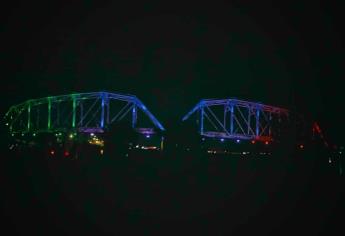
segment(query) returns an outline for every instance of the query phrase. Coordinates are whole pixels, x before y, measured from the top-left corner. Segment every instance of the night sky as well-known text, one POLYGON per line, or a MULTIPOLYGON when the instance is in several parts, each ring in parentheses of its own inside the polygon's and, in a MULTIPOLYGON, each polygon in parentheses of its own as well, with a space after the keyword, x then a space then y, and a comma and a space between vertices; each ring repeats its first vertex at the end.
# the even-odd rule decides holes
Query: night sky
POLYGON ((266 3, 259 1, 253 4, 219 3, 212 1, 206 3, 179 3, 174 1, 168 4, 134 2, 123 4, 118 2, 88 1, 56 2, 36 2, 30 1, 16 2, 1 7, 1 111, 5 112, 9 106, 31 98, 79 92, 88 92, 104 90, 134 94, 139 97, 163 124, 177 123, 201 98, 217 98, 236 97, 298 110, 319 120, 328 138, 338 144, 341 140, 341 133, 345 131, 344 126, 340 123, 345 119, 341 84, 344 79, 344 43, 341 37, 344 30, 340 18, 343 14, 340 7, 323 2, 297 1, 284 5, 266 3))
MULTIPOLYGON (((125 1, 12 1, 1 5, 0 48, 1 107, 0 112, 2 116, 11 106, 29 99, 79 92, 105 91, 135 94, 168 130, 175 130, 183 116, 202 98, 236 98, 260 102, 297 111, 319 122, 329 143, 345 146, 343 137, 345 114, 343 90, 345 59, 343 8, 329 3, 334 1, 287 1, 286 5, 265 1, 242 1, 222 3, 213 1, 149 1, 133 2, 125 1)), ((198 152, 184 156, 175 153, 156 156, 151 153, 125 158, 111 154, 107 160, 107 148, 101 162, 95 159, 78 162, 59 162, 59 158, 40 159, 43 149, 36 152, 24 149, 22 156, 1 141, 0 146, 7 149, 0 154, 0 212, 5 220, 2 229, 29 235, 33 232, 48 232, 41 235, 101 235, 100 232, 115 231, 123 227, 125 232, 138 231, 129 235, 150 235, 150 228, 166 232, 181 231, 173 235, 188 235, 183 224, 196 224, 199 232, 212 225, 210 235, 219 235, 216 230, 232 232, 233 228, 257 233, 264 228, 264 235, 280 235, 288 232, 292 235, 315 235, 322 232, 324 236, 345 228, 340 224, 344 214, 344 175, 338 176, 336 161, 331 165, 328 152, 317 149, 309 153, 307 148, 297 150, 291 158, 289 150, 274 158, 199 158, 198 152)), ((200 235, 193 229, 191 235, 200 235)))

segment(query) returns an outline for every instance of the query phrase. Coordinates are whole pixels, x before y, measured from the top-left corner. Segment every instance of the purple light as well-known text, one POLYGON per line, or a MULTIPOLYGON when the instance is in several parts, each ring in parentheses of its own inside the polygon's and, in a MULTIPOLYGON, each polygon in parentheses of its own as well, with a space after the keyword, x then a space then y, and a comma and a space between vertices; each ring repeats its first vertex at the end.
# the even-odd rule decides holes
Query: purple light
POLYGON ((150 138, 150 135, 146 135, 146 138, 150 138))
POLYGON ((224 141, 223 137, 222 139, 220 139, 221 142, 225 142, 224 141))
POLYGON ((153 129, 151 128, 138 128, 137 131, 141 134, 146 135, 150 135, 155 133, 153 129))
POLYGON ((238 143, 240 143, 240 140, 238 139, 235 141, 238 143))

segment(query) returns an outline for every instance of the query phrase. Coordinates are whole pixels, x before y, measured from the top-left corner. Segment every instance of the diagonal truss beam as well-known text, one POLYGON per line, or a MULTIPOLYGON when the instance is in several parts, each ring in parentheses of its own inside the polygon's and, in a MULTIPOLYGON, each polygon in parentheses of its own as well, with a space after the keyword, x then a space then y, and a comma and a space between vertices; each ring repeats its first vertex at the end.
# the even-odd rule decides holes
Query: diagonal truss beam
POLYGON ((113 93, 107 92, 93 92, 91 93, 77 93, 65 95, 53 96, 37 99, 32 99, 9 108, 4 118, 9 126, 11 132, 28 132, 53 131, 59 129, 80 129, 99 128, 103 129, 107 125, 123 118, 132 110, 131 125, 134 128, 140 128, 136 127, 138 115, 137 111, 140 110, 147 116, 156 129, 165 130, 163 126, 156 118, 136 96, 128 94, 113 93), (109 104, 109 100, 113 100, 127 102, 127 106, 126 106, 116 114, 110 114, 109 104), (60 122, 60 109, 59 107, 63 102, 68 105, 67 110, 70 114, 61 118, 64 121, 62 125, 67 127, 56 127, 61 126, 60 122), (45 111, 45 113, 37 111, 33 114, 32 110, 41 105, 45 111), (39 124, 43 120, 46 120, 45 126, 33 125, 31 124, 39 124), (25 127, 20 128, 16 126, 18 122, 25 124, 25 127), (85 106, 86 99, 93 102, 87 106, 85 106), (53 112, 54 108, 57 110, 55 115, 53 112), (94 126, 96 123, 96 127, 88 127, 89 125, 94 126), (41 118, 41 116, 45 115, 44 119, 41 118), (91 117, 88 116, 92 113, 91 117))
MULTIPOLYGON (((206 109, 211 116, 210 118, 205 111, 200 113, 216 128, 217 132, 209 131, 202 129, 199 134, 211 137, 234 138, 240 138, 244 139, 253 138, 271 138, 271 124, 272 114, 277 114, 277 117, 285 116, 288 117, 289 113, 287 109, 271 106, 260 103, 251 102, 237 99, 203 99, 192 108, 182 119, 182 122, 190 118, 195 113, 204 109, 206 109), (222 122, 211 109, 212 106, 219 106, 222 105, 223 109, 224 120, 222 122), (227 125, 227 119, 226 118, 229 111, 230 111, 230 126, 228 131, 227 125), (251 121, 253 116, 255 116, 255 122, 251 121), (243 113, 247 110, 247 118, 243 113), (216 127, 221 127, 221 131, 216 127)), ((201 120, 203 120, 202 116, 201 120)))

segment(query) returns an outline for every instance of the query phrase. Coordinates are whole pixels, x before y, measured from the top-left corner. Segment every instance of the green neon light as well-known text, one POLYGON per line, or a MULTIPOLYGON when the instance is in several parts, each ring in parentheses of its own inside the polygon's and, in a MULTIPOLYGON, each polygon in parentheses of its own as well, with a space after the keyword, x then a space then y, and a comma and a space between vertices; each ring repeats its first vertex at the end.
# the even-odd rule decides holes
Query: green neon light
POLYGON ((31 105, 29 102, 28 107, 28 122, 27 126, 28 132, 30 130, 31 120, 31 105))
POLYGON ((48 131, 51 127, 51 99, 49 96, 48 101, 48 131))
POLYGON ((76 105, 77 107, 76 98, 74 94, 73 96, 73 116, 72 123, 72 127, 75 128, 76 122, 76 105))

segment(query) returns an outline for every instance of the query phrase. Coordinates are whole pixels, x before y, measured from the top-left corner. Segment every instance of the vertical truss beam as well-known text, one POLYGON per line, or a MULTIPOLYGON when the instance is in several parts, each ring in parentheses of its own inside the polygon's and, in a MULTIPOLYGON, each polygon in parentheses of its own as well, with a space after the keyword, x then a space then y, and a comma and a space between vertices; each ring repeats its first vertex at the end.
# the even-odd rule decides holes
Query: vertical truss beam
POLYGON ((27 129, 28 133, 30 131, 31 125, 31 103, 29 100, 27 110, 28 114, 27 129))
POLYGON ((134 103, 132 109, 132 128, 135 128, 137 123, 137 107, 134 103))
POLYGON ((73 109, 72 112, 72 128, 75 128, 76 126, 76 114, 77 102, 76 95, 72 95, 73 108, 71 109, 73 109))
POLYGON ((260 120, 260 111, 258 107, 256 109, 256 134, 255 132, 256 138, 259 138, 260 133, 259 130, 260 122, 259 124, 260 120))
POLYGON ((230 134, 233 135, 234 133, 234 104, 232 103, 230 103, 230 134))
POLYGON ((50 130, 51 128, 51 116, 52 104, 51 97, 48 97, 48 118, 47 129, 50 130))
POLYGON ((97 92, 95 93, 88 93, 64 95, 30 100, 11 107, 4 117, 8 120, 8 124, 11 131, 16 132, 23 132, 50 131, 63 129, 65 130, 79 128, 85 129, 94 128, 104 129, 106 125, 108 125, 115 121, 122 120, 131 110, 132 112, 131 127, 137 127, 138 113, 139 108, 148 117, 155 127, 161 130, 165 129, 160 123, 149 111, 139 99, 132 95, 119 94, 104 92, 97 92), (119 112, 114 117, 110 109, 110 99, 127 102, 127 105, 119 112), (65 110, 69 115, 65 117, 61 117, 66 114, 60 113, 60 108, 65 110), (44 112, 40 114, 41 108, 37 107, 43 104, 44 106, 44 112), (44 115, 43 127, 41 123, 40 115, 44 115), (84 102, 84 100, 93 100, 90 104, 84 102), (98 106, 97 112, 93 107, 98 106), (90 118, 89 113, 93 113, 90 118))
POLYGON ((276 107, 235 99, 224 99, 220 100, 214 99, 209 99, 205 100, 202 100, 189 112, 181 119, 184 121, 197 111, 199 111, 200 117, 198 120, 200 121, 200 133, 204 135, 212 137, 233 138, 241 138, 245 139, 256 138, 271 137, 272 133, 271 121, 272 119, 272 114, 284 115, 288 116, 288 110, 276 107), (210 122, 216 128, 217 132, 207 131, 203 125, 203 120, 205 116, 210 122), (223 105, 223 121, 218 117, 216 117, 222 113, 217 114, 212 111, 211 106, 223 105), (206 106, 208 113, 211 115, 210 118, 204 110, 206 106), (218 126, 222 128, 222 131, 218 130, 218 126), (228 111, 230 114, 229 119, 227 115, 228 111), (213 122, 214 120, 217 125, 216 127, 213 122), (228 121, 230 124, 226 125, 228 121), (244 113, 248 111, 248 114, 244 113))
POLYGON ((101 115, 100 122, 100 126, 103 130, 104 127, 104 125, 105 117, 104 119, 105 113, 105 104, 106 96, 103 92, 101 95, 101 115))

